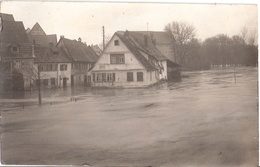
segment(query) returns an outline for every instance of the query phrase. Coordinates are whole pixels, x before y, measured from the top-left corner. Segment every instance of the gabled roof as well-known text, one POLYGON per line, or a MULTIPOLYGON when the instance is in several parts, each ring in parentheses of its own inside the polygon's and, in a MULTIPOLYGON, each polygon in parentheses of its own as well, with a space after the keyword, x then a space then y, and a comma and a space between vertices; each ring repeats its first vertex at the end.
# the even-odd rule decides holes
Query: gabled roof
POLYGON ((28 37, 31 42, 35 41, 35 43, 45 47, 49 46, 50 43, 52 43, 54 47, 57 43, 57 38, 56 34, 52 35, 34 35, 28 34, 28 37))
POLYGON ((69 63, 71 62, 69 58, 67 56, 65 51, 61 48, 54 47, 54 48, 47 47, 43 47, 39 46, 41 47, 35 47, 35 51, 36 61, 38 63, 69 63))
POLYGON ((74 61, 92 62, 92 63, 96 62, 96 61, 98 57, 92 48, 81 42, 74 40, 67 39, 63 37, 59 40, 62 40, 66 49, 68 53, 68 56, 74 61))
POLYGON ((3 26, 2 31, 0 35, 0 42, 3 43, 28 43, 29 41, 24 27, 23 22, 11 21, 3 21, 2 26, 3 26))
POLYGON ((18 43, 20 44, 14 43, 11 44, 7 43, 0 43, 0 53, 3 57, 16 58, 33 58, 32 55, 32 45, 34 44, 30 43, 18 43), (14 46, 14 45, 19 47, 19 52, 16 53, 11 51, 11 47, 14 46))
POLYGON ((98 56, 102 53, 102 51, 98 45, 91 45, 91 47, 95 52, 98 56))
POLYGON ((172 42, 172 38, 171 37, 167 32, 163 31, 130 31, 133 33, 139 33, 144 35, 148 35, 151 38, 156 39, 156 44, 168 44, 172 42))
POLYGON ((172 45, 172 36, 167 33, 168 32, 160 31, 118 31, 119 34, 123 35, 126 33, 130 36, 139 50, 153 57, 158 60, 167 60, 168 64, 170 64, 173 66, 181 66, 173 61, 174 51, 172 45), (144 41, 145 35, 147 38, 147 45, 145 45, 145 39, 144 41))
POLYGON ((148 61, 141 53, 129 36, 125 34, 123 35, 119 33, 116 33, 116 34, 120 39, 133 54, 142 65, 148 70, 156 70, 157 68, 155 67, 150 63, 148 61))
POLYGON ((157 48, 154 43, 153 39, 149 37, 150 36, 146 33, 140 32, 128 31, 128 34, 134 39, 135 43, 139 49, 140 50, 153 57, 158 60, 167 60, 167 59, 157 48), (145 35, 147 38, 147 46, 145 43, 145 39, 144 41, 145 35))
POLYGON ((46 35, 46 34, 38 22, 36 22, 36 23, 29 32, 31 35, 46 35))
POLYGON ((1 20, 4 21, 15 21, 13 15, 11 14, 0 13, 1 20))

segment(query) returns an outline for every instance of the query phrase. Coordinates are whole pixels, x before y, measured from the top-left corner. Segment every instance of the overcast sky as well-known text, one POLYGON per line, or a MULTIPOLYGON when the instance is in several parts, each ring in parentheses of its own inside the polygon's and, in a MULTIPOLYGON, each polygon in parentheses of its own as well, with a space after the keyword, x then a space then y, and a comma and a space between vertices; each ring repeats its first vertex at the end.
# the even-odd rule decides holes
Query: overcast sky
POLYGON ((258 16, 257 5, 252 5, 224 4, 220 5, 208 4, 198 4, 148 3, 119 3, 75 2, 16 2, 6 1, 1 3, 1 12, 6 13, 13 14, 16 21, 23 21, 25 28, 31 28, 37 22, 39 23, 47 34, 57 34, 58 36, 63 35, 67 38, 72 39, 77 39, 81 37, 83 41, 89 44, 98 44, 102 42, 102 26, 105 25, 105 32, 106 36, 112 36, 117 30, 142 31, 147 30, 147 22, 149 31, 163 31, 165 25, 173 21, 182 21, 193 24, 197 31, 197 38, 203 39, 222 33, 230 36, 235 35, 240 33, 242 28, 245 26, 250 30, 258 30, 257 24, 258 16))

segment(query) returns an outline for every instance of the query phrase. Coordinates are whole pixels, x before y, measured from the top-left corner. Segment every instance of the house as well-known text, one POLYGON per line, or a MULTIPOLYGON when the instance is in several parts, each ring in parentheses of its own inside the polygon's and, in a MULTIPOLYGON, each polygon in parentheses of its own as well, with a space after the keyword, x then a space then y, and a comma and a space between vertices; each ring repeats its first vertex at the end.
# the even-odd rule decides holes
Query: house
POLYGON ((57 47, 62 49, 70 60, 71 62, 71 84, 72 86, 81 85, 86 85, 90 84, 91 80, 91 75, 89 71, 92 68, 98 57, 92 48, 81 41, 81 39, 77 40, 71 40, 66 38, 62 36, 59 41, 57 45, 57 47))
POLYGON ((1 79, 3 79, 1 83, 2 87, 4 84, 7 90, 14 90, 22 90, 26 87, 30 87, 30 78, 29 80, 30 74, 26 72, 30 66, 33 66, 33 60, 34 58, 32 53, 33 47, 33 43, 30 43, 27 36, 23 23, 19 21, 15 21, 12 15, 8 14, 1 13, 0 15, 2 19, 2 31, 0 35, 0 53, 1 69, 9 69, 10 71, 1 72, 1 79), (6 86, 8 85, 5 83, 9 83, 8 88, 6 86))
POLYGON ((157 54, 157 61, 158 60, 160 60, 160 56, 158 56, 159 55, 164 55, 162 56, 166 58, 166 64, 162 67, 166 68, 166 65, 167 65, 167 69, 163 71, 168 75, 165 79, 170 80, 179 80, 181 76, 180 71, 182 66, 177 63, 176 62, 175 53, 175 49, 173 43, 173 36, 164 31, 131 31, 130 33, 137 41, 138 39, 138 43, 141 47, 141 49, 148 49, 148 52, 152 53, 155 57, 157 54), (142 47, 144 46, 144 42, 143 37, 146 36, 152 44, 149 45, 149 47, 142 47))
POLYGON ((35 47, 35 58, 35 63, 38 68, 40 75, 41 84, 43 88, 58 87, 64 87, 71 86, 71 62, 67 56, 66 55, 65 51, 61 48, 54 47, 50 46, 49 47, 45 47, 39 46, 41 47, 35 47))
POLYGON ((35 63, 38 68, 36 69, 41 71, 40 72, 41 83, 44 88, 57 87, 66 87, 71 85, 71 62, 69 58, 67 57, 66 53, 62 48, 58 48, 56 47, 57 43, 57 39, 56 34, 51 35, 47 35, 42 28, 38 22, 30 29, 29 28, 26 30, 29 41, 34 43, 35 47, 35 57, 36 55, 35 62, 35 63))
POLYGON ((101 87, 121 87, 125 88, 140 87, 146 87, 152 84, 154 84, 161 80, 168 79, 168 74, 167 72, 168 66, 172 65, 176 67, 180 66, 170 60, 159 51, 156 46, 156 41, 148 36, 149 35, 136 32, 127 31, 123 32, 118 30, 113 36, 105 48, 102 54, 97 61, 92 70, 92 74, 93 78, 92 86, 101 87))
POLYGON ((57 38, 56 34, 47 35, 42 28, 38 22, 31 28, 33 29, 29 29, 29 27, 26 31, 28 38, 30 42, 35 42, 35 43, 45 47, 49 47, 47 46, 51 45, 55 46, 57 43, 57 38))

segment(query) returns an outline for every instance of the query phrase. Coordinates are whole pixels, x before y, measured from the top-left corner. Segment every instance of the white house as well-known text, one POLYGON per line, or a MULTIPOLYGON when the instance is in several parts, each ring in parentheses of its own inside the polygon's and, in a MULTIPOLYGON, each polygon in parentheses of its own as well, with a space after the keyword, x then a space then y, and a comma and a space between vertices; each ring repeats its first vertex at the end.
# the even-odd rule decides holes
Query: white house
POLYGON ((142 42, 141 37, 137 37, 129 31, 125 32, 116 32, 111 39, 105 48, 103 52, 97 61, 92 70, 92 86, 97 87, 121 87, 125 88, 140 87, 146 87, 156 83, 162 79, 167 79, 167 61, 169 61, 154 45, 152 40, 146 36, 142 36, 142 42))
POLYGON ((65 50, 64 52, 61 48, 46 48, 40 47, 41 51, 37 51, 40 53, 36 53, 36 58, 35 60, 36 66, 39 66, 41 83, 42 83, 43 87, 47 88, 52 87, 64 87, 71 86, 71 62, 67 57, 65 54, 65 50))
POLYGON ((81 85, 86 85, 90 84, 91 80, 91 76, 88 71, 92 68, 98 57, 93 49, 89 46, 82 42, 81 41, 80 37, 78 41, 76 40, 71 40, 64 37, 61 37, 57 45, 58 48, 62 49, 71 63, 71 84, 72 86, 81 85))

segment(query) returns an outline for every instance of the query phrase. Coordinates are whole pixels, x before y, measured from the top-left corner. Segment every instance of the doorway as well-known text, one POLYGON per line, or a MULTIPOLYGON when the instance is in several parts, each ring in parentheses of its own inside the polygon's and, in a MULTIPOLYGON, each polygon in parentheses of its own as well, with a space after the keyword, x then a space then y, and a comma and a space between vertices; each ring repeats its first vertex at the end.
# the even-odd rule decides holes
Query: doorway
POLYGON ((67 78, 63 78, 63 87, 67 87, 67 78))

